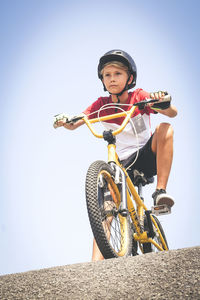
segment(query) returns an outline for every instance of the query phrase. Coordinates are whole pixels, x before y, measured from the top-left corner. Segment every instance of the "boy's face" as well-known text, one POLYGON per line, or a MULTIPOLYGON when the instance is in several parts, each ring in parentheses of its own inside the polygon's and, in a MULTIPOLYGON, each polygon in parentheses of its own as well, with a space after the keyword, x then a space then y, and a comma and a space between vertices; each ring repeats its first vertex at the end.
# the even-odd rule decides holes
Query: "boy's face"
MULTIPOLYGON (((105 66, 103 70, 103 82, 107 90, 112 94, 116 94, 121 92, 124 88, 126 84, 128 77, 128 75, 126 71, 116 66, 108 65, 109 66, 105 66)), ((132 77, 131 75, 130 82, 132 81, 132 77)))

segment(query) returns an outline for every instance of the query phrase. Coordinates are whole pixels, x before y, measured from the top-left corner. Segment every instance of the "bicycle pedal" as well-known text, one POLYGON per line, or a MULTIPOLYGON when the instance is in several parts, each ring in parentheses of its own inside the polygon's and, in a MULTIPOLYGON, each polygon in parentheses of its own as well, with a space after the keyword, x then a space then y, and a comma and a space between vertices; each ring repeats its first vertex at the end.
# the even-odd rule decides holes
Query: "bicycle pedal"
POLYGON ((157 205, 153 207, 152 208, 152 214, 159 216, 159 215, 163 215, 170 214, 171 212, 171 207, 170 207, 165 204, 161 205, 157 205))

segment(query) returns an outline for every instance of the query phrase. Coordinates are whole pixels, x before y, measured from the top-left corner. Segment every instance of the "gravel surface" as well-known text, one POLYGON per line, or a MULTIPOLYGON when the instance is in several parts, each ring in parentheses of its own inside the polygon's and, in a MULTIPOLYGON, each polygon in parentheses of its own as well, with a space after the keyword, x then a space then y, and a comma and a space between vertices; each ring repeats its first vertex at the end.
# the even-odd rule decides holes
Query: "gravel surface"
POLYGON ((132 257, 115 259, 111 259, 99 262, 94 262, 77 264, 58 267, 8 275, 0 276, 0 300, 19 299, 71 299, 85 299, 89 300, 110 299, 166 299, 200 299, 200 247, 193 247, 177 250, 173 250, 166 252, 153 253, 132 257))

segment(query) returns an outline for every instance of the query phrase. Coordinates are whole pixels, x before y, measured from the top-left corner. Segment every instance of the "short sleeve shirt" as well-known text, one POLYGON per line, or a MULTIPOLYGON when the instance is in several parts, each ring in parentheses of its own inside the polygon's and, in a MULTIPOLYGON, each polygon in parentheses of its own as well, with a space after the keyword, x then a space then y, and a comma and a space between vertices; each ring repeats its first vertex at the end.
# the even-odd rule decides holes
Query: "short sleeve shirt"
MULTIPOLYGON (((118 155, 121 160, 123 160, 127 158, 136 151, 145 145, 149 139, 152 133, 151 134, 150 114, 156 112, 147 106, 141 110, 137 107, 134 112, 131 118, 131 122, 128 123, 125 128, 121 133, 116 136, 116 150, 118 155)), ((133 104, 149 98, 149 93, 148 93, 141 89, 136 89, 135 91, 129 92, 127 101, 119 106, 112 102, 111 96, 107 97, 100 97, 83 112, 88 116, 89 120, 90 119, 109 115, 121 112, 121 108, 126 111, 130 109, 133 104)), ((102 122, 107 130, 115 130, 123 123, 124 117, 123 117, 113 119, 102 122)))

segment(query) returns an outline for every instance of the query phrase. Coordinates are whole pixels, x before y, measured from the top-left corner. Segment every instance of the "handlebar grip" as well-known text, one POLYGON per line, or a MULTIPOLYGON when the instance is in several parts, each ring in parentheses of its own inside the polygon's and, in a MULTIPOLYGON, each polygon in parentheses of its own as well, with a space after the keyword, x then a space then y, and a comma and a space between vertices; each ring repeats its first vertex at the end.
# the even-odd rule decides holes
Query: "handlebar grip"
POLYGON ((162 102, 170 102, 172 100, 171 95, 168 94, 163 97, 164 98, 162 102))
POLYGON ((168 94, 164 96, 162 101, 154 104, 152 107, 152 108, 164 110, 170 107, 171 100, 171 96, 168 94))
POLYGON ((58 127, 56 123, 53 124, 54 129, 57 129, 58 127))
POLYGON ((67 122, 69 118, 69 116, 65 114, 61 113, 62 114, 58 114, 54 116, 54 121, 53 126, 55 129, 59 127, 57 124, 58 121, 62 121, 67 123, 67 122))

